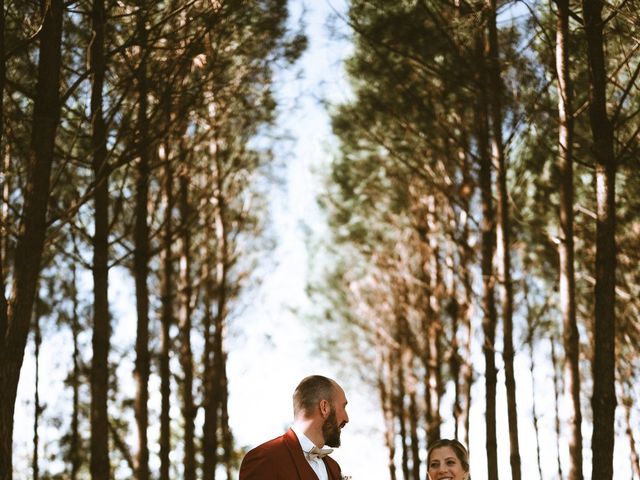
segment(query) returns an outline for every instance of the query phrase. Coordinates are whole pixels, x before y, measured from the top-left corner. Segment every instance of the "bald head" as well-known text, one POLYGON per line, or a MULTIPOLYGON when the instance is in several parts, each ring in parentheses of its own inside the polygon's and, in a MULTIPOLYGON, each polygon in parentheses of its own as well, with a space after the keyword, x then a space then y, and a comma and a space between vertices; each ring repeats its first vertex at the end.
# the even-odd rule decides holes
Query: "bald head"
POLYGON ((293 400, 294 416, 297 417, 301 414, 305 416, 309 416, 322 400, 326 400, 333 405, 337 384, 333 379, 319 375, 312 375, 303 379, 296 388, 293 395, 293 400))

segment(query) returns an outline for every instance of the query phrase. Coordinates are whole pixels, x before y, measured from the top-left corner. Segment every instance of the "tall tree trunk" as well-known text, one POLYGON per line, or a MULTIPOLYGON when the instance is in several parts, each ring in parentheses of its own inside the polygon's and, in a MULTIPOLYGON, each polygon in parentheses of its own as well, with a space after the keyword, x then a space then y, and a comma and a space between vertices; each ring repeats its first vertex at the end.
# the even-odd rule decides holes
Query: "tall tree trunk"
POLYGON ((398 433, 400 438, 401 452, 401 467, 403 475, 403 479, 410 479, 409 458, 409 450, 407 438, 405 398, 406 394, 405 389, 405 377, 404 366, 402 362, 402 351, 403 347, 396 331, 396 341, 399 344, 393 354, 393 365, 395 365, 394 373, 395 377, 392 383, 395 387, 393 394, 394 413, 398 423, 398 433))
POLYGON ((216 155, 216 206, 214 215, 215 219, 216 249, 216 263, 217 309, 213 335, 215 376, 217 380, 214 384, 218 386, 220 391, 220 417, 225 461, 226 465, 231 454, 230 435, 228 420, 224 414, 227 410, 226 377, 226 357, 223 344, 228 310, 229 289, 228 278, 231 256, 230 252, 227 208, 225 195, 226 187, 225 183, 226 173, 224 168, 222 155, 216 155))
POLYGON ((222 354, 222 369, 220 373, 221 392, 220 413, 222 434, 223 454, 223 460, 226 470, 227 480, 232 480, 233 476, 233 438, 229 423, 228 404, 228 380, 226 372, 227 355, 225 351, 222 354))
POLYGON ((173 322, 174 284, 174 274, 172 244, 173 240, 173 224, 172 213, 174 204, 173 191, 173 170, 169 158, 165 158, 165 169, 163 190, 165 213, 166 217, 163 229, 162 240, 162 255, 161 296, 162 300, 161 327, 161 341, 159 359, 161 402, 160 425, 160 480, 169 480, 169 455, 171 447, 170 434, 170 405, 171 387, 169 358, 171 346, 170 331, 173 322))
POLYGON ((222 394, 219 375, 221 359, 222 337, 222 322, 226 305, 226 287, 220 286, 220 282, 225 282, 226 274, 222 258, 227 249, 219 244, 226 237, 220 211, 224 210, 222 193, 221 168, 218 149, 216 149, 215 161, 217 165, 211 170, 210 181, 217 193, 212 194, 215 201, 214 211, 206 223, 214 228, 210 231, 209 240, 203 246, 203 257, 211 260, 207 260, 204 267, 205 291, 205 313, 204 322, 205 336, 204 367, 203 380, 205 388, 205 416, 203 428, 203 478, 215 479, 219 456, 218 452, 220 445, 220 431, 222 427, 221 410, 222 394), (214 301, 218 310, 213 315, 214 301))
POLYGON ((560 376, 558 374, 558 361, 553 337, 550 337, 551 356, 553 371, 554 393, 555 430, 556 438, 556 452, 558 479, 563 479, 563 473, 560 453, 561 427, 561 422, 559 414, 560 408, 560 392, 562 391, 561 380, 560 376))
POLYGON ((79 398, 80 392, 80 351, 78 338, 80 334, 80 329, 76 269, 75 262, 72 261, 70 266, 72 275, 71 280, 71 293, 72 309, 71 326, 73 345, 73 353, 72 358, 73 362, 72 385, 73 393, 70 444, 70 451, 71 471, 70 476, 71 480, 77 480, 80 467, 80 434, 79 430, 80 402, 79 398))
POLYGON ((35 374, 34 417, 33 446, 32 468, 33 480, 39 480, 40 476, 39 471, 39 426, 42 409, 40 402, 40 391, 39 387, 40 367, 40 349, 42 340, 40 324, 41 310, 41 303, 40 299, 36 298, 36 304, 34 316, 34 348, 35 374))
POLYGON ((203 358, 204 369, 203 374, 204 396, 203 400, 204 412, 203 437, 202 445, 203 451, 203 469, 202 478, 215 480, 215 472, 217 467, 218 453, 218 434, 220 393, 217 387, 215 375, 214 342, 213 337, 214 321, 211 310, 214 298, 214 279, 211 271, 210 252, 208 245, 203 247, 205 261, 203 278, 205 283, 204 306, 204 340, 205 344, 203 358))
POLYGON ((180 353, 179 357, 183 375, 181 391, 182 395, 182 411, 185 424, 184 429, 184 480, 195 480, 195 446, 194 442, 195 432, 195 418, 196 410, 193 397, 193 357, 191 345, 192 313, 191 260, 191 229, 187 227, 192 213, 189 202, 188 191, 185 187, 180 189, 179 205, 180 216, 183 220, 183 227, 180 233, 180 240, 179 244, 180 254, 179 288, 180 296, 179 324, 180 340, 180 353))
POLYGON ((23 219, 18 231, 10 301, 5 300, 4 289, 0 294, 0 480, 12 480, 12 450, 13 422, 18 383, 28 335, 46 232, 46 218, 50 189, 50 177, 54 154, 54 147, 60 112, 60 80, 62 24, 64 4, 61 0, 41 1, 43 20, 39 36, 40 40, 39 58, 31 137, 31 146, 27 163, 28 176, 24 191, 23 219))
POLYGON ((492 265, 495 246, 495 217, 493 203, 491 158, 489 150, 489 130, 486 67, 484 45, 484 34, 480 29, 477 33, 476 49, 478 53, 477 76, 478 99, 475 111, 477 133, 478 155, 480 162, 479 182, 481 194, 482 213, 481 234, 481 270, 483 282, 483 290, 481 303, 483 319, 482 323, 484 339, 483 344, 483 351, 485 362, 485 384, 486 406, 485 422, 486 432, 487 479, 498 480, 497 442, 496 421, 496 396, 497 374, 495 358, 495 343, 497 316, 495 301, 495 278, 492 265))
MULTIPOLYGON (((531 375, 531 384, 532 392, 538 391, 536 383, 535 374, 534 347, 535 319, 529 307, 529 294, 527 284, 525 281, 524 292, 525 300, 527 304, 527 312, 528 328, 526 340, 529 350, 529 367, 531 375)), ((538 469, 538 474, 539 480, 543 480, 541 457, 540 438, 539 417, 535 395, 532 395, 532 416, 536 445, 536 461, 538 469)))
POLYGON ((605 66, 602 9, 604 1, 600 0, 582 0, 589 67, 589 110, 596 166, 597 226, 596 235, 596 257, 595 316, 592 407, 593 414, 592 459, 592 479, 609 480, 613 477, 614 426, 616 402, 615 387, 615 282, 616 260, 615 227, 615 163, 612 125, 606 110, 606 88, 607 78, 605 66))
POLYGON ((416 385, 417 381, 413 374, 412 370, 408 368, 408 374, 407 378, 408 384, 407 388, 409 400, 409 412, 408 410, 410 432, 411 452, 411 475, 413 480, 420 480, 420 457, 419 455, 420 449, 418 433, 418 422, 417 399, 416 385))
POLYGON ((513 480, 521 480, 521 462, 519 448, 516 387, 514 367, 513 324, 513 286, 511 277, 509 204, 507 188, 507 169, 502 134, 502 84, 501 80, 498 37, 496 21, 497 13, 496 0, 486 0, 488 20, 488 43, 485 49, 488 55, 489 77, 489 97, 491 117, 491 146, 492 158, 497 178, 497 205, 496 244, 497 268, 499 277, 503 323, 503 351, 510 448, 510 461, 513 480))
POLYGON ((136 357, 134 375, 136 384, 135 411, 138 445, 138 450, 135 457, 135 476, 137 480, 149 480, 149 455, 147 430, 148 426, 148 384, 150 371, 149 340, 149 291, 148 287, 149 263, 149 227, 147 223, 150 163, 149 123, 147 110, 148 102, 147 68, 146 64, 147 32, 145 25, 146 17, 145 0, 140 0, 138 4, 137 32, 140 46, 140 63, 136 72, 138 92, 137 138, 136 142, 138 159, 137 170, 134 239, 135 246, 134 255, 134 271, 136 294, 137 326, 136 347, 136 357))
POLYGON ((91 475, 93 480, 106 480, 110 479, 108 410, 107 405, 109 376, 108 357, 110 346, 110 318, 108 302, 108 256, 109 218, 109 167, 106 160, 106 127, 103 115, 103 88, 105 72, 104 38, 105 16, 104 0, 93 0, 92 21, 93 36, 89 51, 89 63, 92 74, 91 113, 94 180, 96 184, 94 193, 95 229, 93 240, 94 322, 92 342, 93 354, 91 373, 91 475))
MULTIPOLYGON (((385 428, 385 442, 388 454, 387 459, 390 480, 396 480, 395 454, 396 450, 395 445, 395 434, 394 417, 392 397, 392 393, 388 387, 391 383, 391 366, 388 357, 388 353, 384 352, 379 359, 377 386, 384 418, 385 428)), ((379 344, 382 345, 382 339, 379 338, 379 344)))
POLYGON ((568 44, 569 36, 569 0, 554 0, 558 8, 556 36, 556 63, 558 94, 559 126, 558 161, 560 177, 560 209, 559 213, 561 233, 559 246, 560 300, 563 322, 563 340, 565 352, 564 373, 567 402, 567 422, 569 426, 569 452, 570 464, 568 480, 583 480, 582 447, 579 362, 579 337, 576 318, 575 297, 573 218, 573 127, 572 88, 570 77, 568 44))

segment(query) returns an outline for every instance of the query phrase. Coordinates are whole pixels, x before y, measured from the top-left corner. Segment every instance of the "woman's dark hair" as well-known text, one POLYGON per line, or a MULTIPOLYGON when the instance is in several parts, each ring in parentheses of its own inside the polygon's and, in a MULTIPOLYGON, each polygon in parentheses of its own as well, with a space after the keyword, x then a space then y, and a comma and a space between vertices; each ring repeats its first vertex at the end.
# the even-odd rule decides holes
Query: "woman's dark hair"
POLYGON ((319 375, 313 375, 305 378, 301 381, 295 390, 293 396, 294 415, 296 416, 301 412, 307 413, 312 411, 321 400, 327 400, 333 406, 334 390, 334 382, 329 378, 319 375))
POLYGON ((440 439, 431 444, 428 449, 427 458, 427 469, 431 459, 431 455, 434 450, 444 447, 450 447, 454 452, 456 456, 460 462, 465 472, 469 472, 469 455, 467 450, 462 443, 455 439, 440 439))

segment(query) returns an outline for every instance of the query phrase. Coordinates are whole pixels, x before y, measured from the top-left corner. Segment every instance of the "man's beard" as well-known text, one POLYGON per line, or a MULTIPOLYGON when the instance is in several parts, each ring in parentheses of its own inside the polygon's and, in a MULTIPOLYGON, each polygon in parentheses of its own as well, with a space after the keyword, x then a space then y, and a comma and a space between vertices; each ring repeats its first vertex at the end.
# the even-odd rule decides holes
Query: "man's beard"
POLYGON ((331 406, 329 415, 323 423, 322 428, 323 435, 326 445, 332 447, 336 448, 340 446, 341 442, 340 437, 341 431, 337 422, 335 409, 331 406))

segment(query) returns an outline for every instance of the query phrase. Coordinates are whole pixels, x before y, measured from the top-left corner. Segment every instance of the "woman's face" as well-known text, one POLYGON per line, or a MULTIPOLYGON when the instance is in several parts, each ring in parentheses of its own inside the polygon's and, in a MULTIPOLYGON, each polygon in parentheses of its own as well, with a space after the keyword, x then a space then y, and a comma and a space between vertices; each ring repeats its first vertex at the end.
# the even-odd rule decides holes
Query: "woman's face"
POLYGON ((453 449, 448 446, 443 446, 432 451, 428 467, 429 480, 467 480, 469 474, 464 469, 460 460, 456 455, 453 449))

